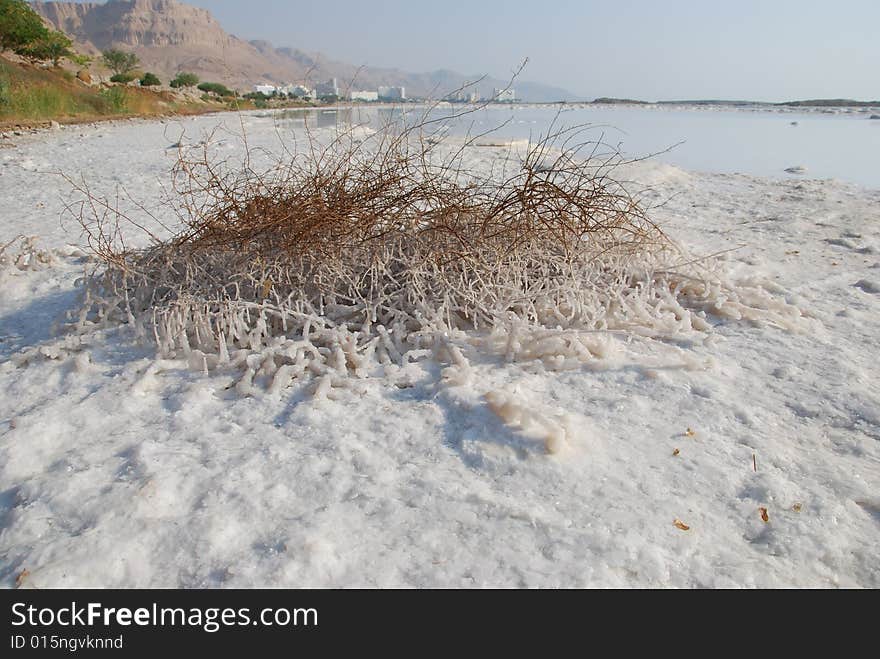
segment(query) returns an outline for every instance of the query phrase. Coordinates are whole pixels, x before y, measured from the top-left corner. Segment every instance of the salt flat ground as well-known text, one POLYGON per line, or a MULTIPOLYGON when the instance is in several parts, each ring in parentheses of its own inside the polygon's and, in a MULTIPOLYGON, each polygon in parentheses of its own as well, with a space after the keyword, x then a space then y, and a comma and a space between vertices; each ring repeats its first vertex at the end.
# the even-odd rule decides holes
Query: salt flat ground
MULTIPOLYGON (((880 193, 831 180, 771 180, 742 175, 697 174, 653 163, 634 168, 630 176, 654 187, 653 199, 667 202, 652 215, 671 236, 697 255, 732 250, 718 257, 731 279, 759 281, 805 313, 800 330, 709 317, 713 330, 663 339, 613 336, 613 350, 591 367, 552 373, 534 364, 473 359, 479 377, 464 386, 440 386, 439 365, 427 359, 314 400, 303 387, 245 397, 228 388, 235 374, 191 372, 185 362, 157 361, 151 346, 134 344, 124 332, 102 331, 73 347, 51 331, 58 314, 76 307, 76 282, 84 267, 77 224, 59 219, 70 187, 55 171, 83 177, 98 191, 111 192, 118 183, 148 207, 154 206, 168 177, 182 129, 192 141, 224 121, 230 130, 214 136, 231 155, 239 153, 242 122, 252 145, 277 146, 279 136, 270 118, 224 116, 163 123, 131 123, 78 127, 22 139, 0 150, 0 245, 23 233, 54 249, 52 262, 29 270, 7 267, 0 275, 0 582, 8 587, 114 587, 389 586, 666 587, 880 587, 880 384, 877 362, 880 328, 880 193), (489 391, 507 391, 529 409, 569 419, 570 431, 562 451, 548 456, 543 445, 503 423, 484 403, 489 391), (44 345, 42 358, 21 361, 16 354, 44 345)), ((492 158, 492 149, 474 149, 474 164, 492 158)))

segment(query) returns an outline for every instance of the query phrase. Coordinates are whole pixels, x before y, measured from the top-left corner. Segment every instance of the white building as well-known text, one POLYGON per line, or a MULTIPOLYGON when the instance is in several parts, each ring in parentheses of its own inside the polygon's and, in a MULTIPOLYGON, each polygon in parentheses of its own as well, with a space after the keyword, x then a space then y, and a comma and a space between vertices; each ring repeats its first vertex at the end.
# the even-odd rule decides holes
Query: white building
POLYGON ((359 91, 353 90, 349 92, 349 100, 354 101, 374 102, 379 100, 379 95, 377 91, 359 91))
POLYGON ((263 94, 267 96, 270 96, 278 91, 274 85, 264 84, 254 85, 254 92, 263 94))
POLYGON ((468 103, 475 104, 480 101, 480 96, 478 92, 474 91, 463 90, 457 92, 454 94, 449 96, 446 100, 457 103, 468 103))
POLYGON ((315 91, 303 85, 289 85, 286 92, 289 97, 297 98, 312 99, 316 98, 316 94, 315 91))
POLYGON ((339 96, 339 90, 338 83, 336 78, 333 78, 323 83, 319 83, 316 85, 315 92, 318 98, 329 96, 339 96))
POLYGON ((501 103, 511 103, 515 102, 516 98, 515 91, 513 88, 503 89, 497 89, 497 88, 493 90, 493 101, 501 103))
POLYGON ((378 89, 378 98, 384 101, 402 101, 406 100, 405 87, 401 86, 400 87, 388 86, 380 86, 378 89))

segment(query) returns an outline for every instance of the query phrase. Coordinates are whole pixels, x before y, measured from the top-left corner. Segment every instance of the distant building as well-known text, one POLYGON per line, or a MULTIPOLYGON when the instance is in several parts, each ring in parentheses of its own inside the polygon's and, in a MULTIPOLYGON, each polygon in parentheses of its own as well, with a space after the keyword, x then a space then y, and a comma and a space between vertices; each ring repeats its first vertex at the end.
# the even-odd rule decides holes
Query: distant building
POLYGON ((353 90, 349 92, 349 100, 353 101, 357 101, 372 102, 378 101, 379 95, 377 91, 359 91, 353 90))
POLYGON ((336 78, 333 78, 325 82, 317 84, 315 90, 316 95, 318 98, 330 96, 339 96, 339 90, 338 83, 336 78))
POLYGON ((291 85, 289 90, 287 92, 288 96, 295 98, 313 99, 316 98, 316 92, 303 85, 291 85))
POLYGON ((383 101, 405 101, 406 99, 405 87, 401 86, 397 87, 391 86, 380 86, 378 89, 378 98, 383 101))
POLYGON ((480 102, 480 96, 478 92, 463 90, 455 93, 447 97, 445 100, 455 103, 469 103, 474 104, 480 102))
POLYGON ((267 96, 270 96, 276 93, 278 90, 275 85, 263 84, 259 84, 254 86, 254 92, 261 93, 267 96))
POLYGON ((516 101, 515 90, 511 88, 505 89, 497 89, 497 88, 493 90, 493 101, 501 103, 512 103, 516 101))

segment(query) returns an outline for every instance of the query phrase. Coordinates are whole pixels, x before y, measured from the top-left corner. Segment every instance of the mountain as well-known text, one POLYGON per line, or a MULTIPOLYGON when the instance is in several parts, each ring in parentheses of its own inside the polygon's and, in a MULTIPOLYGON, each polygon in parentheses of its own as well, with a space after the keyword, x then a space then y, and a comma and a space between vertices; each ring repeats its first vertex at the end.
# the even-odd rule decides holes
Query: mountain
MULTIPOLYGON (((380 85, 405 86, 409 96, 441 96, 479 78, 481 74, 467 75, 445 70, 423 73, 412 73, 396 69, 361 67, 291 48, 277 48, 266 41, 246 41, 226 32, 207 10, 190 6, 176 0, 110 0, 104 3, 86 2, 33 2, 32 6, 51 26, 68 34, 81 52, 96 54, 107 48, 119 48, 137 53, 144 68, 168 79, 180 71, 191 71, 206 80, 216 81, 245 90, 258 83, 313 83, 337 77, 341 88, 374 89, 380 85)), ((517 80, 514 86, 519 98, 533 102, 580 99, 566 90, 531 82, 517 80)), ((507 81, 486 77, 474 90, 488 97, 494 88, 506 87, 507 81)))

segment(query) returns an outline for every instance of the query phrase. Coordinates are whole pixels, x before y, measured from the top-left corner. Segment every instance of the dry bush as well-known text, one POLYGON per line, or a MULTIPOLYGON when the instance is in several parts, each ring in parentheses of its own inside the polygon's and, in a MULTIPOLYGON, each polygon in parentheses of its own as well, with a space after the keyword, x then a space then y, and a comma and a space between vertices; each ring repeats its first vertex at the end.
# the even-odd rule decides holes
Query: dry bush
POLYGON ((27 271, 41 269, 53 263, 54 257, 51 251, 39 247, 37 243, 37 237, 21 235, 4 244, 0 244, 0 274, 8 270, 27 271))
MULTIPOLYGON (((468 150, 482 135, 471 135, 457 142, 443 138, 443 124, 469 111, 436 119, 429 109, 415 121, 401 120, 372 133, 356 125, 328 135, 308 129, 304 147, 288 152, 271 167, 230 167, 212 157, 210 143, 194 150, 181 147, 173 178, 178 229, 144 249, 126 249, 120 227, 126 221, 110 202, 88 195, 78 212, 92 246, 104 265, 89 277, 81 325, 122 321, 155 341, 161 355, 189 357, 194 365, 208 370, 231 361, 247 369, 243 387, 248 390, 254 377, 268 377, 276 388, 297 375, 366 375, 376 363, 398 363, 430 353, 452 363, 459 359, 449 338, 463 333, 509 359, 541 359, 554 368, 590 359, 603 349, 582 330, 625 329, 643 333, 706 329, 705 309, 738 317, 754 307, 694 273, 694 267, 673 268, 685 260, 674 244, 649 220, 640 202, 612 177, 622 156, 589 139, 588 127, 551 130, 520 154, 502 151, 489 172, 468 170, 468 150)), ((758 308, 771 309, 772 303, 758 300, 758 308)))

